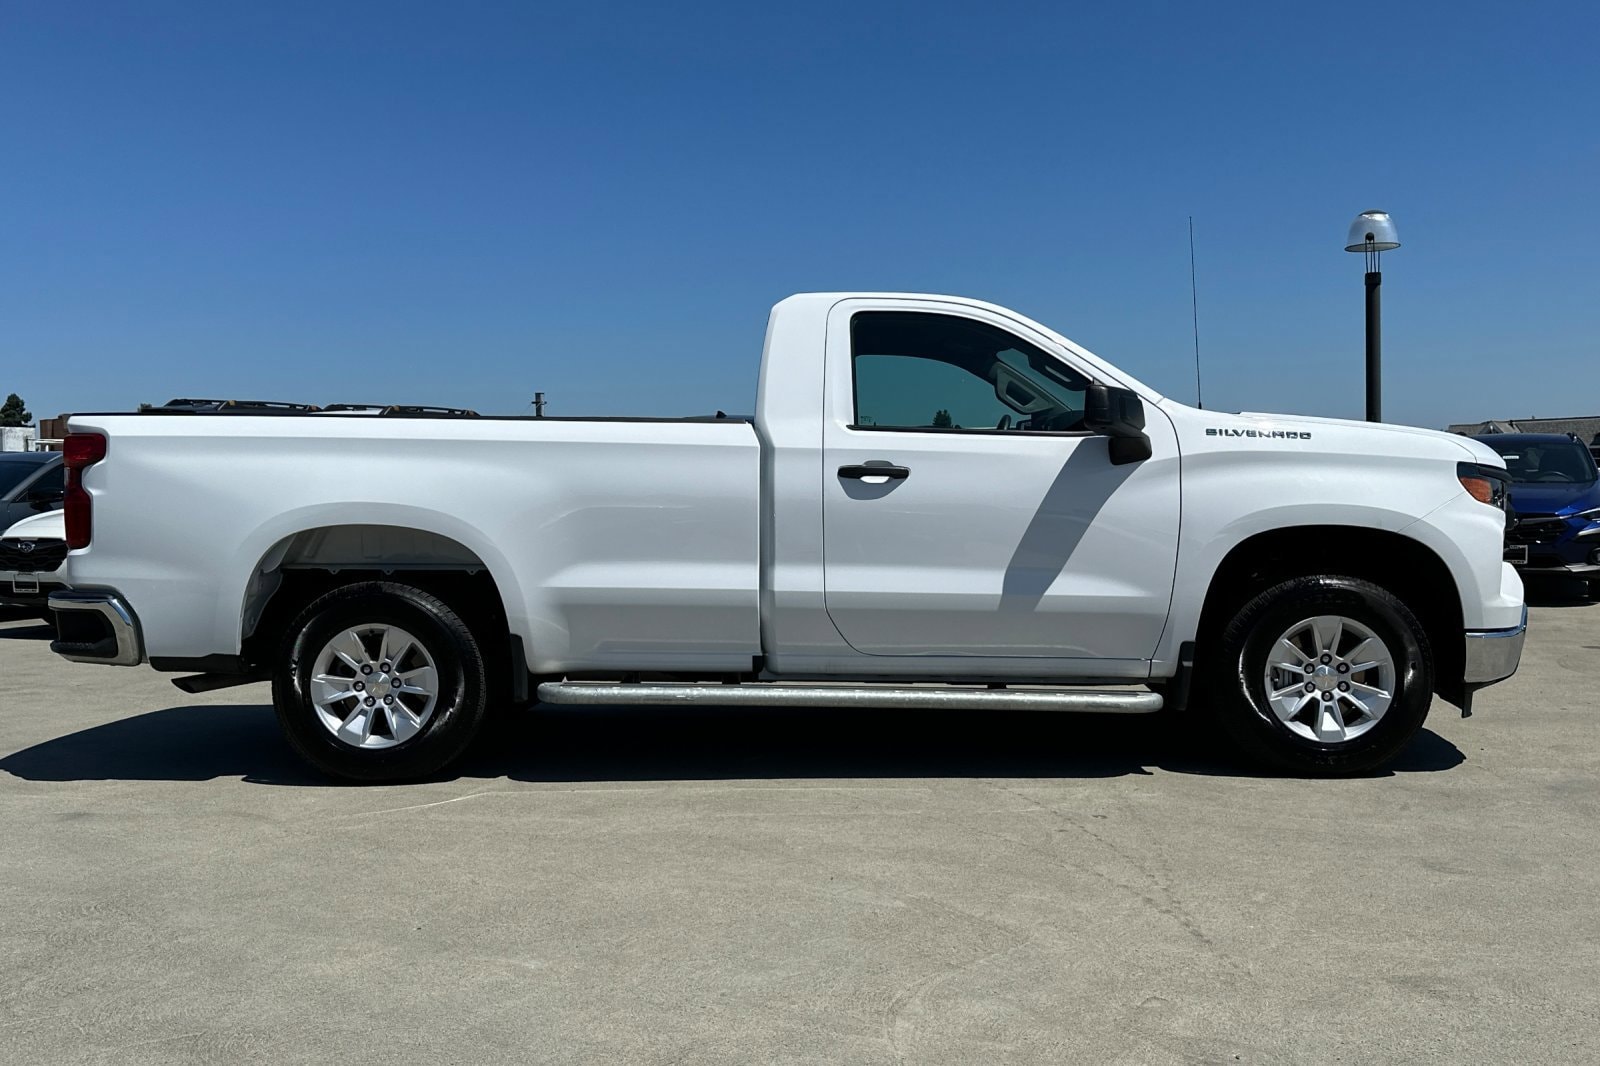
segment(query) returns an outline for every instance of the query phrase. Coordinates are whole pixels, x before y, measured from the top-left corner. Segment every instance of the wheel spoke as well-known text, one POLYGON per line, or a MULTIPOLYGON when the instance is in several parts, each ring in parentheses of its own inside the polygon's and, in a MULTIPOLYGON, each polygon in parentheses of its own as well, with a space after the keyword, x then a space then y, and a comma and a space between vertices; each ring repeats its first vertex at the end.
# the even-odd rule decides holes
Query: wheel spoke
POLYGON ((368 653, 355 630, 347 630, 336 638, 330 646, 331 652, 353 670, 359 671, 360 667, 368 661, 368 653))
POLYGON ((1297 716, 1303 712, 1307 704, 1315 699, 1315 695, 1302 693, 1298 699, 1275 699, 1271 701, 1274 712, 1280 720, 1286 723, 1293 721, 1297 716))
POLYGON ((389 663, 393 666, 397 666, 414 645, 410 637, 402 631, 391 629, 384 629, 378 658, 389 663))
POLYGON ((1283 668, 1306 672, 1306 664, 1312 660, 1314 656, 1309 656, 1287 638, 1280 638, 1273 649, 1273 664, 1283 668))
POLYGON ((1336 700, 1320 701, 1315 717, 1315 727, 1316 739, 1328 743, 1342 742, 1347 738, 1346 725, 1341 711, 1336 700))
POLYGON ((364 743, 369 739, 373 722, 371 710, 359 702, 354 710, 343 721, 339 728, 338 733, 348 734, 358 745, 364 743))
POLYGON ((416 734, 421 728, 421 719, 402 704, 397 701, 384 707, 391 734, 397 743, 403 742, 416 734))
MULTIPOLYGON (((1375 646, 1380 649, 1382 648, 1381 642, 1374 636, 1369 636, 1361 641, 1343 657, 1348 662, 1353 662, 1365 654, 1375 646)), ((1358 669, 1353 664, 1351 670, 1358 669)), ((1369 662, 1369 666, 1374 664, 1369 662)))
POLYGON ((1375 697, 1387 699, 1391 698, 1391 693, 1381 688, 1374 686, 1357 682, 1351 682, 1351 691, 1365 693, 1375 697))
POLYGON ((1337 654, 1337 650, 1343 630, 1343 619, 1337 616, 1320 616, 1312 621, 1312 632, 1318 658, 1325 654, 1337 654))
POLYGON ((398 692, 415 695, 432 695, 436 692, 438 683, 435 669, 430 666, 425 666, 397 674, 403 683, 398 692))

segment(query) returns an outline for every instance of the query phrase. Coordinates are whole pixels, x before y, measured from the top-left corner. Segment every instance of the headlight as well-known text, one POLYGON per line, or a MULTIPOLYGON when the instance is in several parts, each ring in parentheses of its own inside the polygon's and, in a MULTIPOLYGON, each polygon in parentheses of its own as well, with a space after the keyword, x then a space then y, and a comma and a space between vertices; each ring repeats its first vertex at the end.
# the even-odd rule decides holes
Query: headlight
POLYGON ((1458 478, 1462 486, 1474 499, 1507 512, 1510 482, 1509 476, 1504 469, 1480 464, 1458 462, 1458 478))

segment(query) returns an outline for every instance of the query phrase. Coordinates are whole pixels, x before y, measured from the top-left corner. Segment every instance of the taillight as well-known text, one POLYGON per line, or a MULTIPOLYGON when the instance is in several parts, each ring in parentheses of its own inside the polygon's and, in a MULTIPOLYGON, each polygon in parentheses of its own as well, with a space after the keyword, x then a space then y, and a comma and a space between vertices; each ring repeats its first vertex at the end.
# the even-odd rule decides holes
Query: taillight
POLYGON ((107 453, 107 440, 103 435, 95 433, 68 433, 63 446, 65 476, 64 515, 67 541, 70 549, 79 549, 89 546, 92 535, 92 498, 82 484, 82 473, 88 467, 104 459, 107 453))

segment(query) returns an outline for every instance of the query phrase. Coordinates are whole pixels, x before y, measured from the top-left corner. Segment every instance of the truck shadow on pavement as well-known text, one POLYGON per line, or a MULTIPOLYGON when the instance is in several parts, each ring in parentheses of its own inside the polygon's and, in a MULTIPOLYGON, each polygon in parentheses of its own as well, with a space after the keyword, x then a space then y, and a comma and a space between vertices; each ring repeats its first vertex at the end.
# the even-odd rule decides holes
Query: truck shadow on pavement
MULTIPOLYGON (((1152 767, 1176 773, 1238 777, 1256 776, 1251 769, 1215 752, 1193 725, 1133 717, 1026 713, 924 713, 751 709, 541 708, 496 716, 479 742, 449 776, 534 782, 693 781, 740 779, 1096 778, 1149 773, 1152 767)), ((272 785, 328 785, 327 781, 302 765, 282 740, 270 706, 180 706, 116 721, 40 743, 0 759, 0 770, 30 781, 121 780, 199 781, 231 777, 272 785)), ((1382 775, 1449 770, 1465 761, 1462 752, 1426 728, 1382 775)))

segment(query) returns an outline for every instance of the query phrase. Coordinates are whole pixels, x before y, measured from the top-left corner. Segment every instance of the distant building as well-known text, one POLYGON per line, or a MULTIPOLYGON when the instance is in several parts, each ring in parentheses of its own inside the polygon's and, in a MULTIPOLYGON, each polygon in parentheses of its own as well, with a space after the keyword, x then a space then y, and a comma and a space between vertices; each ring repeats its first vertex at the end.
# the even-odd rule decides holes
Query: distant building
POLYGON ((36 432, 32 426, 7 426, 0 428, 0 451, 10 452, 31 450, 36 432))
POLYGON ((1471 436, 1501 433, 1540 433, 1573 434, 1586 443, 1600 441, 1600 416, 1561 418, 1534 418, 1507 420, 1493 420, 1464 424, 1453 424, 1447 427, 1448 432, 1471 436))

